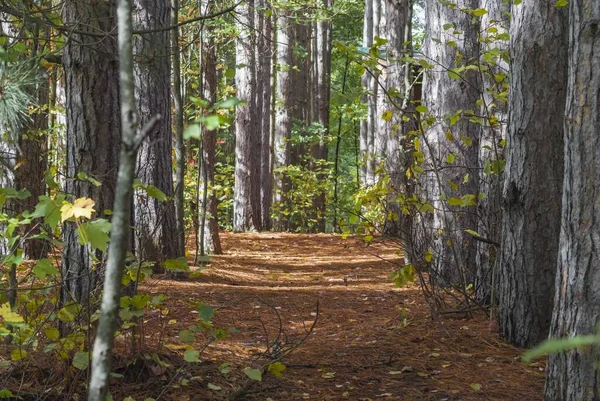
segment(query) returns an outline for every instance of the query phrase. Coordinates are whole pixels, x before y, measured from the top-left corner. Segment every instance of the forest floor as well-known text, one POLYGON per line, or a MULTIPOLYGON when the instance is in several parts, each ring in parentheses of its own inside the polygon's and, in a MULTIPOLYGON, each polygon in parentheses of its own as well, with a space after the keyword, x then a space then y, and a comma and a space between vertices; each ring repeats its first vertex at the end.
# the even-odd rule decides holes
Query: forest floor
MULTIPOLYGON (((182 327, 196 325, 198 305, 205 303, 215 308, 213 322, 216 327, 238 329, 225 339, 214 341, 203 349, 199 363, 184 365, 168 389, 158 376, 145 385, 120 388, 123 394, 154 397, 162 390, 161 400, 210 400, 231 399, 235 392, 240 400, 531 400, 540 399, 544 380, 543 363, 525 364, 519 361, 523 351, 501 342, 484 315, 470 319, 449 315, 434 322, 418 285, 397 289, 387 276, 400 262, 396 244, 377 240, 367 246, 357 239, 344 239, 333 235, 257 234, 226 234, 222 235, 225 255, 215 256, 199 277, 188 281, 157 280, 148 285, 145 291, 168 294, 168 315, 151 317, 145 324, 145 333, 149 340, 157 336, 166 346, 166 356, 170 352, 180 360, 183 353, 178 335, 182 327), (281 356, 286 369, 279 378, 265 371, 269 360, 281 356), (263 370, 262 382, 250 380, 242 371, 249 366, 263 370), (220 372, 220 366, 224 363, 230 364, 231 371, 225 375, 220 372)), ((196 349, 203 347, 199 340, 196 349)))

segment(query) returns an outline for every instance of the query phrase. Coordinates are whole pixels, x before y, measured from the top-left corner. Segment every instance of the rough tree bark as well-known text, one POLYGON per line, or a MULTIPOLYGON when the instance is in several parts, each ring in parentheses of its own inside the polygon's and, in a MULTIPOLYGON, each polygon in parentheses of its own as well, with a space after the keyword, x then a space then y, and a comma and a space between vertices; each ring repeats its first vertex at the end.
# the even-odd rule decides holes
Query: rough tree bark
MULTIPOLYGON (((362 158, 360 166, 361 180, 363 184, 371 185, 373 181, 373 172, 372 166, 369 161, 369 154, 371 150, 369 147, 369 139, 372 135, 374 116, 374 112, 376 105, 376 95, 371 93, 371 81, 372 77, 369 71, 365 71, 361 80, 362 86, 365 93, 362 98, 362 101, 367 104, 367 115, 365 119, 360 122, 360 151, 362 158)), ((373 44, 374 11, 374 7, 378 4, 378 0, 365 0, 363 31, 363 47, 368 50, 373 44)))
MULTIPOLYGON (((199 216, 199 225, 202 233, 200 240, 203 244, 196 244, 207 253, 222 254, 222 249, 219 234, 219 226, 217 218, 217 210, 218 202, 212 189, 214 180, 217 130, 210 131, 203 128, 202 144, 201 181, 198 190, 202 198, 202 212, 199 216)), ((217 59, 212 27, 207 27, 203 33, 202 62, 202 78, 203 96, 211 105, 217 101, 218 84, 217 79, 217 59)), ((214 0, 201 0, 201 12, 207 15, 214 4, 214 0)))
POLYGON ((509 116, 503 201, 502 233, 499 290, 499 324, 502 335, 513 344, 525 347, 534 345, 547 337, 552 315, 552 296, 554 287, 560 227, 561 199, 563 184, 563 126, 567 83, 568 11, 564 8, 557 8, 552 0, 534 3, 526 2, 512 8, 511 35, 511 79, 509 99, 509 116))
MULTIPOLYGON (((173 104, 175 123, 175 162, 176 166, 174 186, 175 197, 174 201, 176 229, 176 237, 178 241, 177 247, 182 254, 185 252, 185 235, 184 212, 184 185, 186 158, 185 145, 183 136, 184 126, 184 116, 181 77, 181 67, 179 39, 179 28, 171 29, 171 57, 173 81, 173 104)), ((179 0, 171 0, 171 21, 174 23, 178 22, 179 8, 179 0)))
POLYGON ((235 155, 236 153, 234 195, 233 232, 244 232, 256 228, 256 203, 254 196, 257 188, 253 188, 253 182, 256 178, 255 171, 259 154, 254 153, 256 149, 257 134, 256 129, 256 110, 254 89, 256 84, 255 63, 255 57, 252 34, 254 26, 254 1, 250 0, 238 6, 238 37, 236 41, 236 81, 237 97, 247 103, 237 106, 235 122, 236 142, 235 155))
POLYGON ((464 288, 475 279, 476 242, 463 230, 477 230, 476 214, 473 207, 449 206, 447 199, 466 195, 477 196, 478 192, 479 125, 469 121, 469 116, 464 116, 452 127, 447 116, 462 110, 477 110, 476 102, 479 98, 478 74, 474 71, 465 71, 458 76, 451 77, 447 70, 477 63, 479 55, 479 21, 460 9, 474 9, 478 7, 478 0, 461 0, 456 2, 458 8, 452 9, 436 0, 427 0, 426 5, 426 34, 424 53, 429 63, 436 67, 425 74, 423 87, 424 103, 430 113, 438 118, 437 124, 429 128, 422 139, 431 172, 425 179, 426 192, 435 209, 432 227, 435 239, 432 243, 434 258, 432 262, 436 280, 444 284, 457 284, 464 288), (452 24, 454 29, 445 29, 445 24, 452 24), (454 30, 460 31, 460 35, 453 34, 454 30))
MULTIPOLYGON (((410 0, 386 0, 385 8, 387 13, 385 34, 388 41, 387 45, 388 63, 385 86, 387 90, 386 103, 391 113, 389 120, 385 126, 386 145, 385 156, 385 169, 390 178, 390 193, 387 200, 387 207, 391 215, 386 222, 384 229, 384 234, 399 236, 406 239, 410 238, 411 225, 409 219, 402 211, 398 200, 399 196, 409 197, 406 175, 406 170, 410 164, 406 144, 406 134, 415 129, 413 124, 403 119, 412 115, 408 112, 411 105, 412 76, 410 63, 402 61, 402 57, 408 57, 412 55, 411 47, 412 37, 411 23, 412 17, 412 5, 410 0)), ((407 246, 409 241, 404 241, 406 254, 411 253, 407 246)))
MULTIPOLYGON (((288 181, 283 173, 277 170, 287 167, 290 163, 291 115, 290 111, 291 93, 292 89, 290 71, 292 67, 292 49, 290 40, 291 32, 291 22, 284 10, 280 10, 280 14, 277 19, 276 25, 276 68, 277 74, 276 78, 274 142, 273 149, 273 185, 274 189, 273 198, 273 203, 285 206, 286 201, 286 193, 289 187, 288 181)), ((273 228, 277 231, 285 231, 288 227, 288 222, 280 217, 273 220, 273 228)))
POLYGON ((261 229, 268 230, 271 228, 271 222, 270 215, 273 192, 273 181, 271 168, 272 164, 272 140, 271 117, 272 82, 271 78, 272 74, 273 44, 272 46, 273 34, 272 19, 270 13, 272 11, 270 2, 265 0, 257 0, 257 14, 259 17, 259 26, 257 36, 257 44, 258 54, 257 61, 257 77, 260 77, 262 81, 257 97, 261 102, 260 119, 260 128, 259 132, 261 137, 260 166, 260 205, 261 229))
MULTIPOLYGON (((480 110, 484 120, 482 127, 479 157, 480 161, 480 187, 479 192, 485 194, 485 198, 480 201, 478 207, 479 219, 477 232, 483 237, 497 243, 500 243, 501 229, 503 172, 499 165, 504 159, 504 153, 500 141, 506 138, 508 104, 501 95, 506 89, 507 79, 497 80, 496 77, 507 76, 509 67, 507 60, 503 58, 508 48, 508 42, 499 36, 507 33, 509 25, 508 14, 511 6, 500 0, 482 0, 481 7, 488 11, 481 19, 482 38, 481 42, 482 54, 489 53, 490 55, 498 53, 497 57, 490 57, 491 61, 483 63, 480 69, 482 74, 483 104, 480 110)), ((477 272, 475 285, 477 301, 482 304, 496 303, 499 262, 499 245, 479 242, 477 256, 477 272)), ((481 60, 488 60, 484 55, 481 60)))
MULTIPOLYGON (((314 145, 312 151, 312 155, 316 160, 327 161, 328 155, 328 145, 327 138, 329 131, 330 91, 331 59, 331 21, 324 19, 315 23, 315 33, 314 42, 315 54, 313 55, 314 63, 313 63, 316 93, 315 102, 315 114, 314 119, 322 128, 319 139, 319 143, 314 145)), ((326 195, 323 191, 315 197, 314 202, 315 216, 317 220, 316 230, 320 232, 325 232, 326 226, 326 195)), ((322 0, 322 5, 324 10, 328 10, 331 5, 330 0, 322 0)), ((320 180, 326 180, 326 174, 319 174, 320 180)))
POLYGON ((120 73, 122 138, 116 143, 121 144, 120 161, 113 213, 111 237, 101 307, 101 313, 94 343, 91 362, 91 376, 89 386, 88 401, 105 401, 110 381, 112 352, 117 324, 117 316, 121 291, 121 282, 129 242, 131 210, 133 197, 133 183, 136 166, 136 154, 138 144, 150 130, 157 119, 153 119, 136 135, 138 124, 135 100, 132 41, 131 0, 119 0, 118 7, 119 69, 120 73))
MULTIPOLYGON (((600 313, 600 247, 600 232, 598 224, 600 213, 600 176, 597 171, 600 158, 600 77, 598 70, 600 63, 600 3, 580 0, 570 0, 569 59, 565 125, 564 177, 561 225, 554 310, 550 335, 554 337, 567 337, 596 334, 600 313)), ((544 401, 594 401, 600 399, 600 378, 598 345, 549 356, 544 401)), ((555 159, 546 159, 546 164, 555 163, 555 159)))
MULTIPOLYGON (((63 5, 63 20, 74 27, 74 32, 70 33, 63 55, 63 62, 65 74, 67 143, 65 191, 74 198, 86 197, 95 200, 96 216, 103 216, 103 211, 111 209, 114 202, 120 138, 118 65, 117 58, 117 44, 114 37, 108 35, 104 37, 86 36, 85 33, 114 32, 116 28, 115 4, 94 1, 68 0, 63 5), (97 187, 88 177, 98 180, 102 185, 97 187)), ((74 301, 81 302, 87 299, 96 286, 98 274, 102 272, 93 262, 93 252, 88 245, 79 245, 76 224, 68 222, 63 227, 62 277, 63 281, 62 303, 74 301)))
MULTIPOLYGON (((135 30, 157 30, 134 36, 134 49, 136 60, 134 67, 135 75, 137 107, 141 124, 144 125, 156 115, 162 115, 161 119, 139 149, 138 156, 137 176, 145 185, 153 185, 171 199, 174 195, 172 167, 172 134, 170 104, 170 85, 171 79, 169 49, 169 29, 164 30, 171 24, 169 0, 135 0, 133 10, 134 26, 135 30)), ((134 202, 135 249, 138 257, 154 262, 156 272, 163 272, 162 262, 166 259, 176 258, 184 255, 178 236, 174 203, 170 200, 164 202, 149 196, 146 192, 136 191, 134 202)))

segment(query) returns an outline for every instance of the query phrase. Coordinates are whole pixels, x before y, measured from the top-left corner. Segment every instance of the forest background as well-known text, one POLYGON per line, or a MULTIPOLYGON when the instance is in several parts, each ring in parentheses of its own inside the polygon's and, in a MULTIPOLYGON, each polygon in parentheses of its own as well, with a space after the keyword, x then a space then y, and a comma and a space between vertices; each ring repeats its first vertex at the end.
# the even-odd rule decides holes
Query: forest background
MULTIPOLYGON (((468 316, 485 309, 505 340, 520 347, 533 347, 549 337, 571 339, 546 343, 540 352, 550 352, 544 396, 547 400, 590 400, 599 398, 596 348, 599 299, 598 163, 600 150, 598 118, 600 5, 584 1, 426 0, 202 1, 151 1, 1 0, 0 52, 0 193, 1 319, 9 372, 41 350, 91 377, 90 399, 105 399, 115 330, 139 337, 140 318, 150 310, 159 310, 166 296, 151 297, 143 292, 143 280, 153 274, 181 280, 196 278, 214 254, 221 253, 219 230, 248 231, 335 232, 373 242, 382 236, 396 240, 404 261, 390 276, 399 286, 418 281, 435 320, 449 310, 468 316)), ((226 330, 213 328, 211 306, 199 305, 197 324, 183 335, 227 336, 226 330)), ((186 349, 186 362, 198 361, 198 350, 186 349)), ((250 367, 246 376, 255 380, 262 371, 250 367)), ((280 370, 277 359, 264 369, 280 370)))

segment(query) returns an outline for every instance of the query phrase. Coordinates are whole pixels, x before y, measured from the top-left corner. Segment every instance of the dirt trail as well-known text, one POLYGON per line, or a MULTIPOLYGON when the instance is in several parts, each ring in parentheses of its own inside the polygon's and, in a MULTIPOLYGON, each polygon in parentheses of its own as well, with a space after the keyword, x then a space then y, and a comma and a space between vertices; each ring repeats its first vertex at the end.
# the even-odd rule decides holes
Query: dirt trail
POLYGON ((188 282, 157 281, 151 291, 169 294, 170 319, 176 319, 178 324, 165 324, 159 335, 168 343, 176 343, 179 330, 188 322, 192 325, 197 303, 204 302, 218 309, 214 321, 216 326, 237 328, 239 332, 211 344, 204 352, 197 372, 188 372, 189 386, 167 391, 161 399, 192 400, 223 399, 235 389, 249 381, 240 370, 255 361, 255 366, 266 363, 262 354, 279 333, 281 339, 268 352, 276 355, 281 348, 284 352, 307 337, 299 347, 281 360, 287 367, 280 379, 266 373, 262 382, 250 385, 245 400, 379 400, 540 400, 544 377, 542 364, 525 365, 517 360, 521 352, 499 341, 497 335, 489 330, 485 317, 468 320, 450 318, 433 322, 418 287, 395 288, 387 277, 399 259, 394 243, 376 242, 366 247, 357 240, 343 240, 340 236, 277 234, 223 234, 225 255, 215 257, 201 277, 188 282), (225 377, 216 368, 223 362, 229 362, 235 369, 225 377), (317 301, 319 305, 318 321, 310 335, 305 334, 317 316, 317 301), (208 390, 208 383, 219 386, 222 390, 208 390))

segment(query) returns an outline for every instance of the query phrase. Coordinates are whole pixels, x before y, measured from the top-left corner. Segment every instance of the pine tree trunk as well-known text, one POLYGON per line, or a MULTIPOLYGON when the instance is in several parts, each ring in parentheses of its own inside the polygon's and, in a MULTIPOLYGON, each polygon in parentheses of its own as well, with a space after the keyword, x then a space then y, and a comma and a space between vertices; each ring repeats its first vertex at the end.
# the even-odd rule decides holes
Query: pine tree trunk
MULTIPOLYGON (((570 2, 569 56, 568 79, 565 124, 564 180, 561 224, 554 310, 550 334, 552 338, 596 334, 600 313, 600 269, 600 231, 597 220, 600 210, 598 162, 600 158, 600 133, 599 129, 600 79, 598 72, 600 64, 600 8, 597 3, 591 3, 580 0, 570 2)), ((598 345, 549 356, 544 401, 595 401, 600 399, 600 378, 598 345)), ((546 159, 545 165, 556 163, 554 159, 546 159)), ((558 13, 564 13, 566 9, 558 9, 558 13)))
POLYGON ((511 47, 512 51, 507 155, 503 196, 502 236, 499 287, 499 323, 501 332, 505 339, 518 346, 528 347, 536 344, 547 337, 552 315, 552 296, 554 287, 560 228, 561 198, 563 184, 563 126, 567 83, 568 11, 564 8, 557 8, 552 0, 534 3, 526 2, 514 7, 511 23, 511 47))
MULTIPOLYGON (((184 116, 181 77, 181 67, 179 39, 179 28, 171 29, 171 57, 173 81, 173 104, 175 123, 175 162, 176 166, 174 187, 175 193, 174 206, 175 210, 176 234, 178 241, 178 251, 182 256, 185 252, 186 239, 185 236, 184 211, 184 185, 186 158, 185 145, 183 136, 184 126, 184 116)), ((171 20, 174 24, 178 21, 179 9, 179 0, 171 0, 171 20)))
MULTIPOLYGON (((391 114, 385 125, 385 130, 381 135, 386 135, 386 150, 382 154, 385 158, 385 169, 390 178, 387 200, 388 217, 384 229, 384 234, 410 238, 411 225, 407 216, 402 213, 398 198, 399 194, 409 198, 406 176, 406 170, 409 166, 409 158, 406 149, 406 135, 415 127, 402 119, 411 115, 409 111, 412 85, 411 78, 410 64, 402 61, 402 57, 409 57, 412 53, 410 44, 412 40, 411 28, 412 6, 410 0, 385 0, 387 13, 385 31, 387 42, 388 63, 385 86, 388 92, 385 98, 387 106, 391 114)), ((406 253, 411 253, 406 247, 408 242, 404 240, 406 253)))
MULTIPOLYGON (((452 9, 435 0, 427 0, 426 5, 426 35, 424 52, 428 60, 435 60, 435 69, 427 71, 423 85, 424 103, 431 114, 437 117, 437 123, 428 129, 421 140, 429 164, 425 168, 433 171, 424 178, 427 195, 435 210, 431 229, 434 234, 433 251, 433 276, 439 283, 457 285, 466 288, 475 278, 476 243, 464 230, 477 230, 476 207, 450 206, 445 198, 460 198, 465 195, 478 196, 479 125, 469 121, 469 116, 464 114, 456 125, 450 126, 447 116, 455 114, 459 110, 477 110, 476 102, 479 98, 478 72, 469 70, 462 72, 460 77, 451 78, 447 70, 477 63, 479 55, 479 21, 470 15, 457 9, 452 9), (460 31, 461 35, 453 35, 453 29, 444 28, 448 24, 453 24, 455 30, 460 31)), ((455 3, 461 9, 473 9, 478 7, 478 0, 462 0, 455 3)))
POLYGON ((273 30, 273 18, 267 13, 273 11, 269 2, 265 1, 265 5, 266 9, 263 13, 262 43, 260 57, 263 68, 262 73, 264 76, 265 81, 262 87, 262 96, 263 108, 262 112, 261 153, 261 208, 262 228, 265 230, 270 230, 272 226, 271 217, 271 207, 273 196, 273 174, 272 170, 273 160, 273 151, 272 146, 273 142, 272 127, 272 99, 274 76, 273 59, 274 47, 271 41, 274 39, 273 30))
MULTIPOLYGON (((482 128, 479 157, 480 161, 480 188, 479 192, 485 194, 485 198, 479 201, 479 220, 477 232, 483 237, 497 243, 500 243, 501 231, 503 171, 499 166, 504 160, 504 153, 500 141, 506 138, 508 104, 497 95, 505 91, 506 79, 498 81, 495 77, 508 74, 508 63, 501 54, 491 62, 482 64, 481 68, 483 79, 483 105, 480 110, 484 120, 482 128)), ((509 21, 507 16, 511 8, 501 0, 482 0, 481 6, 488 13, 481 17, 482 45, 482 53, 489 52, 490 55, 498 51, 506 52, 508 48, 508 41, 499 39, 499 35, 508 34, 509 21), (493 28, 498 30, 493 32, 493 28)), ((499 265, 499 246, 494 244, 479 243, 477 257, 477 273, 475 286, 477 301, 482 304, 496 303, 499 265)))
MULTIPOLYGON (((202 209, 199 219, 199 225, 202 231, 201 238, 204 253, 221 254, 222 250, 219 234, 219 229, 217 208, 218 204, 214 191, 209 189, 213 187, 215 172, 216 144, 217 130, 209 131, 204 128, 202 142, 201 185, 198 190, 202 198, 202 209)), ((210 104, 214 104, 217 100, 218 85, 216 63, 217 65, 216 50, 213 35, 213 30, 209 27, 203 34, 202 62, 203 96, 210 104)), ((208 13, 214 3, 214 0, 203 0, 201 7, 202 13, 208 13)))
POLYGON ((236 142, 236 156, 234 194, 234 209, 233 232, 245 232, 256 228, 256 201, 254 197, 256 190, 251 183, 256 179, 255 168, 257 164, 256 143, 257 139, 256 124, 256 110, 254 89, 256 84, 255 67, 255 56, 253 42, 253 34, 254 22, 253 13, 254 1, 250 0, 246 3, 242 3, 237 9, 238 15, 238 27, 239 33, 236 42, 236 81, 237 97, 247 103, 237 106, 235 122, 236 142))
MULTIPOLYGON (((369 161, 369 139, 372 134, 372 130, 374 118, 374 110, 376 106, 376 97, 370 93, 371 85, 370 85, 372 77, 369 71, 365 71, 361 81, 363 89, 365 93, 362 97, 362 102, 367 104, 367 115, 365 119, 360 122, 360 151, 361 155, 360 172, 361 183, 369 185, 373 182, 372 171, 372 167, 369 161)), ((363 31, 363 46, 366 50, 370 49, 373 44, 374 7, 378 0, 365 0, 363 31)))
MULTIPOLYGON (((312 153, 315 160, 320 160, 326 162, 328 157, 328 146, 327 137, 329 134, 329 118, 331 59, 331 24, 328 20, 318 21, 315 25, 315 36, 314 40, 315 44, 314 65, 315 89, 316 101, 315 120, 322 128, 319 139, 319 143, 314 145, 312 153)), ((323 191, 315 196, 314 203, 315 215, 317 222, 316 231, 321 232, 325 232, 326 226, 326 193, 323 191)), ((322 172, 318 176, 320 181, 326 180, 325 165, 316 167, 322 172)), ((322 0, 324 9, 328 9, 331 5, 329 0, 322 0)))
MULTIPOLYGON (((70 33, 63 55, 63 61, 65 73, 67 143, 65 191, 73 198, 87 197, 95 201, 96 216, 103 216, 105 210, 112 209, 115 195, 120 137, 119 96, 119 79, 116 41, 110 36, 100 38, 77 33, 70 33), (101 186, 94 185, 87 177, 100 181, 101 186)), ((96 287, 98 276, 102 271, 101 266, 95 265, 93 257, 103 257, 99 253, 93 254, 89 245, 80 245, 75 223, 67 222, 63 228, 63 240, 65 244, 62 254, 63 304, 71 301, 84 302, 96 287)), ((116 28, 116 11, 113 4, 93 1, 67 0, 63 8, 63 20, 79 32, 114 32, 116 28)))
MULTIPOLYGON (((141 126, 159 114, 161 118, 140 148, 138 154, 137 176, 144 184, 155 186, 172 200, 174 193, 172 159, 172 134, 170 104, 170 73, 169 30, 160 30, 171 25, 169 0, 135 0, 133 10, 135 30, 147 30, 160 29, 157 31, 134 36, 134 52, 137 62, 134 67, 136 88, 136 100, 141 126)), ((183 255, 178 237, 174 203, 170 200, 162 202, 150 196, 145 192, 137 190, 134 199, 135 248, 138 257, 155 263, 154 272, 163 272, 162 262, 166 259, 176 258, 183 255)))
MULTIPOLYGON (((290 106, 292 93, 291 78, 292 60, 291 31, 291 22, 288 16, 284 14, 279 16, 277 20, 276 45, 277 69, 276 84, 274 142, 273 149, 273 185, 274 189, 273 202, 281 208, 288 208, 287 192, 289 188, 289 182, 284 173, 278 170, 289 166, 291 158, 290 149, 291 129, 291 115, 290 106)), ((287 219, 276 217, 273 222, 273 228, 277 231, 284 231, 289 228, 287 219)))
POLYGON ((256 51, 257 81, 261 82, 257 86, 257 106, 260 140, 260 162, 259 166, 260 172, 260 230, 267 230, 271 228, 270 213, 272 198, 272 178, 271 165, 272 151, 271 146, 272 142, 271 135, 271 100, 272 86, 271 82, 273 49, 271 42, 272 38, 272 27, 271 16, 267 13, 271 11, 270 3, 265 0, 257 0, 256 7, 257 32, 256 37, 256 51))

